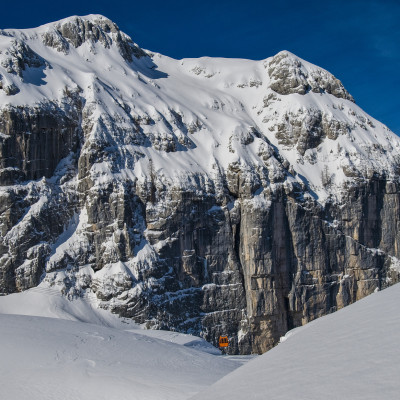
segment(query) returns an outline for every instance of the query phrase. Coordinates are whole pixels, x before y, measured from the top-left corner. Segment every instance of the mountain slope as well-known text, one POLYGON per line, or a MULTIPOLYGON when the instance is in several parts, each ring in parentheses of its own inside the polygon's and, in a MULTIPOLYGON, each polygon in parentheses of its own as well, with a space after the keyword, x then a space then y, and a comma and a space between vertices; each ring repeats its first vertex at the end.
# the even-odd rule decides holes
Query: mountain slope
POLYGON ((192 399, 209 399, 230 400, 247 398, 256 399, 274 398, 283 399, 297 398, 302 399, 353 399, 397 399, 400 387, 397 377, 397 367, 400 361, 400 352, 397 344, 400 319, 397 307, 400 299, 400 284, 372 295, 332 315, 326 316, 305 326, 289 332, 277 347, 223 378, 192 399))
POLYGON ((1 227, 0 290, 5 294, 37 286, 52 287, 70 298, 96 295, 95 305, 154 328, 165 328, 199 334, 215 344, 220 334, 229 334, 231 341, 230 352, 262 352, 274 346, 287 330, 332 312, 398 280, 400 237, 399 157, 400 139, 383 125, 362 111, 340 82, 328 72, 284 51, 262 61, 205 58, 177 60, 142 50, 111 21, 97 14, 84 17, 73 17, 33 29, 0 31, 0 76, 0 223, 1 227))

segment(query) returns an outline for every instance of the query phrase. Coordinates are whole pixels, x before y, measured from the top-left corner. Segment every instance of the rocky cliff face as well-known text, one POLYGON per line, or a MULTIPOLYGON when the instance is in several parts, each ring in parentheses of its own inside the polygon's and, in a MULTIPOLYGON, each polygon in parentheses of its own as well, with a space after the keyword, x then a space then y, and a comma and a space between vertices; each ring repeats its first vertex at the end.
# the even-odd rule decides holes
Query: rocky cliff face
POLYGON ((71 299, 96 295, 96 305, 156 329, 171 329, 199 334, 215 344, 220 334, 229 334, 231 353, 263 352, 275 345, 287 330, 336 310, 400 280, 400 240, 399 139, 384 126, 362 111, 340 82, 328 72, 284 51, 263 61, 208 59, 177 60, 143 51, 110 20, 97 16, 75 17, 27 31, 0 31, 0 227, 0 292, 7 294, 37 286, 57 288, 71 299))

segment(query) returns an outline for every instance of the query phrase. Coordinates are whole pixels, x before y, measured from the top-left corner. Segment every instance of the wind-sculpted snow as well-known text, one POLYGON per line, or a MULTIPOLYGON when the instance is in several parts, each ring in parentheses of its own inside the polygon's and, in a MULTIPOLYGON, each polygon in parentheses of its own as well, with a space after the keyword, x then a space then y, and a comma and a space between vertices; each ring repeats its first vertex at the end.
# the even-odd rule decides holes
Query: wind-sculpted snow
POLYGON ((400 139, 383 125, 362 111, 340 82, 328 72, 284 51, 262 61, 202 58, 177 60, 141 49, 111 21, 99 15, 69 18, 34 29, 0 31, 0 223, 1 233, 0 291, 6 294, 43 284, 51 285, 70 298, 95 293, 100 307, 155 328, 164 328, 200 334, 215 344, 220 333, 231 337, 231 352, 262 352, 273 346, 287 330, 337 309, 398 280, 398 270, 391 268, 399 257, 399 159, 400 139))

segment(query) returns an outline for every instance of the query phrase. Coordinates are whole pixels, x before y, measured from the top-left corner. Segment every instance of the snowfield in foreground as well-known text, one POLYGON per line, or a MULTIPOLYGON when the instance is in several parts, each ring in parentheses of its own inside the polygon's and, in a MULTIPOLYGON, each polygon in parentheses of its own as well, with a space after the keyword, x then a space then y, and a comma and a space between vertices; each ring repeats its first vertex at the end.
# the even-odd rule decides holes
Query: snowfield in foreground
POLYGON ((2 398, 10 400, 34 400, 55 399, 60 400, 91 399, 118 400, 151 399, 186 399, 230 372, 239 365, 236 361, 197 350, 190 347, 138 334, 91 324, 50 318, 15 315, 0 315, 0 338, 2 345, 0 349, 0 381, 2 398))
POLYGON ((47 288, 38 287, 22 293, 0 297, 0 387, 7 400, 42 400, 46 399, 69 400, 107 400, 186 399, 210 385, 239 366, 250 358, 222 357, 217 349, 200 338, 174 332, 144 330, 132 321, 120 318, 106 311, 96 308, 90 299, 69 301, 58 292, 47 288))
POLYGON ((230 374, 193 399, 221 400, 250 399, 298 400, 341 399, 356 400, 399 399, 400 387, 399 373, 400 369, 400 348, 399 344, 400 318, 399 308, 400 300, 400 285, 398 284, 383 291, 369 296, 348 307, 289 332, 277 347, 230 374))
POLYGON ((252 399, 330 399, 398 399, 400 384, 398 377, 400 361, 400 350, 398 345, 400 288, 399 284, 372 295, 344 309, 289 332, 276 348, 240 367, 249 358, 218 356, 219 352, 198 337, 170 332, 141 330, 139 327, 102 310, 97 310, 81 299, 71 302, 62 297, 50 296, 48 292, 37 289, 0 298, 0 385, 7 400, 32 400, 55 399, 59 400, 122 399, 187 399, 193 396, 195 400, 252 399), (12 315, 8 313, 24 313, 24 306, 26 315, 12 315), (47 315, 59 318, 42 318, 47 315))

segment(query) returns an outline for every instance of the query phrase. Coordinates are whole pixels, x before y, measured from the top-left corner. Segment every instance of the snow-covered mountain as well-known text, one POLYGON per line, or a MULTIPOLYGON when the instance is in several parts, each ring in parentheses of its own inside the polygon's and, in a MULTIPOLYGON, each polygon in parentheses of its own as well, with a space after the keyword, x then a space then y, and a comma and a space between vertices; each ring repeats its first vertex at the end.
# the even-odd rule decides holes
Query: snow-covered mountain
POLYGON ((340 82, 328 72, 285 51, 261 61, 204 58, 177 60, 141 49, 111 21, 97 14, 84 17, 73 17, 29 30, 0 30, 0 169, 0 290, 6 294, 36 286, 55 289, 70 298, 94 296, 96 305, 154 328, 165 328, 199 334, 215 344, 220 333, 230 335, 230 352, 262 352, 272 347, 287 330, 340 308, 399 279, 400 219, 399 177, 400 139, 386 127, 362 111, 340 82))

